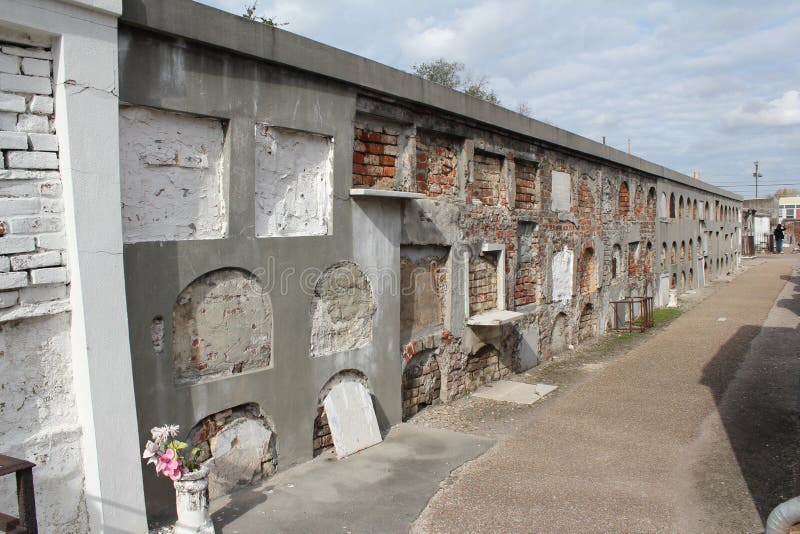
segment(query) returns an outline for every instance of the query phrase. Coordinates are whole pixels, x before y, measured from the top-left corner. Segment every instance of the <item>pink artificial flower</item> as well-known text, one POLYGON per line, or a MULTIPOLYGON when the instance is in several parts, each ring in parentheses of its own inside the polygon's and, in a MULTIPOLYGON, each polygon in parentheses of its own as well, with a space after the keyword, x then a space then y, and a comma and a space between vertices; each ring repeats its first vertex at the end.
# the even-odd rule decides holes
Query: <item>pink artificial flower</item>
POLYGON ((156 473, 162 473, 173 481, 180 480, 182 473, 182 462, 180 458, 175 458, 176 455, 174 449, 169 449, 158 459, 158 463, 156 466, 156 473))

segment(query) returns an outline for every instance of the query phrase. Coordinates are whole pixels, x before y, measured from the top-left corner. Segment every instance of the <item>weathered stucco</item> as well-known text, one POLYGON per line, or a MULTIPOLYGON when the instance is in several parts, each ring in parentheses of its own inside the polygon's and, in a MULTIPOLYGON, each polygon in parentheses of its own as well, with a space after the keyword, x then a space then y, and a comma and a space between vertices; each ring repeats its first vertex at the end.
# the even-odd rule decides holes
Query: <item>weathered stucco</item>
POLYGON ((427 329, 443 324, 445 317, 447 286, 447 270, 448 250, 444 247, 406 246, 401 248, 400 279, 401 332, 408 332, 427 329))
POLYGON ((571 299, 573 290, 573 261, 574 255, 573 251, 564 247, 564 249, 554 254, 551 266, 552 288, 552 298, 553 302, 567 301, 571 299))
MULTIPOLYGON (((34 471, 38 522, 41 532, 85 532, 87 528, 87 513, 84 500, 84 482, 81 449, 81 432, 75 400, 70 348, 70 313, 0 324, 0 438, 3 453, 29 460, 37 464, 34 471)), ((14 514, 17 508, 14 476, 0 477, 0 511, 14 514)))
POLYGON ((223 158, 224 126, 221 120, 196 117, 147 108, 131 106, 120 108, 120 162, 124 242, 222 238, 227 232, 226 205, 223 184, 223 158))
POLYGON ((316 284, 312 306, 312 328, 310 353, 313 358, 355 349, 368 345, 372 339, 373 314, 375 313, 371 284, 359 267, 351 262, 341 262, 327 269, 316 284))
POLYGON ((259 124, 255 128, 255 216, 256 235, 260 237, 325 235, 329 233, 331 223, 333 139, 329 137, 259 124))
POLYGON ((173 365, 174 379, 177 384, 191 383, 268 367, 272 361, 272 311, 268 296, 256 279, 243 271, 226 269, 208 273, 197 279, 181 292, 176 301, 173 313, 173 365))

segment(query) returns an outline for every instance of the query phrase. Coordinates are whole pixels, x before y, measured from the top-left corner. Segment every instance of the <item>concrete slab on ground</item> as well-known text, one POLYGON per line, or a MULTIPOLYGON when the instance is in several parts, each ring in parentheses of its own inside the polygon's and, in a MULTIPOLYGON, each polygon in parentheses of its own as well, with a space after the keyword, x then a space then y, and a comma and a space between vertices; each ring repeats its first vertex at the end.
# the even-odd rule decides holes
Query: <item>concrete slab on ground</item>
POLYGON ((472 395, 478 397, 496 401, 511 402, 519 404, 533 404, 557 388, 557 386, 542 384, 530 384, 519 382, 505 380, 501 380, 491 384, 483 386, 476 390, 472 395))
POLYGON ((409 527, 453 470, 487 451, 495 442, 491 439, 449 431, 430 429, 402 423, 392 428, 382 443, 338 461, 332 453, 323 454, 314 460, 275 475, 260 487, 250 488, 212 502, 212 515, 217 533, 326 532, 346 533, 351 532, 408 532, 409 527))

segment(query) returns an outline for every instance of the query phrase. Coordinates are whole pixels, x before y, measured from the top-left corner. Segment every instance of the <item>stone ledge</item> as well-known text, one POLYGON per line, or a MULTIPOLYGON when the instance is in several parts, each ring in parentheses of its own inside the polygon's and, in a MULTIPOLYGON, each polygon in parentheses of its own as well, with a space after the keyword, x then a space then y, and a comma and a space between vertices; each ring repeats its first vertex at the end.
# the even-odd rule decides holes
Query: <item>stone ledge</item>
POLYGON ((351 188, 349 192, 351 197, 374 197, 378 198, 407 199, 422 199, 427 198, 426 194, 402 191, 374 189, 358 188, 351 188))
POLYGON ((70 311, 71 308, 69 299, 63 299, 54 301, 32 304, 25 304, 8 309, 0 311, 0 323, 16 320, 57 314, 70 311))
POLYGON ((517 321, 526 316, 522 313, 506 310, 491 310, 473 316, 467 319, 467 325, 472 326, 499 326, 517 321))

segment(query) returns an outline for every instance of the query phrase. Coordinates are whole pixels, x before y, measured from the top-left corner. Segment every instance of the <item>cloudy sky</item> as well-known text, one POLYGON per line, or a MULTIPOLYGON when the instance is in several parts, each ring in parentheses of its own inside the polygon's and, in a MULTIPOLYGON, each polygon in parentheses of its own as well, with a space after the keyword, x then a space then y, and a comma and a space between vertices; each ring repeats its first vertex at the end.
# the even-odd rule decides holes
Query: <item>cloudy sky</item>
MULTIPOLYGON (((387 2, 380 0, 259 0, 258 13, 289 23, 284 29, 406 71, 414 64, 442 57, 463 62, 472 73, 485 75, 505 106, 514 109, 523 102, 531 111, 533 117, 598 141, 605 135, 607 144, 626 151, 629 138, 633 154, 688 174, 699 169, 704 180, 752 198, 753 194, 753 161, 760 161, 760 197, 780 187, 800 188, 800 1, 687 0, 683 1, 593 0, 411 0, 387 2)), ((245 0, 201 0, 207 4, 241 15, 245 0)))

